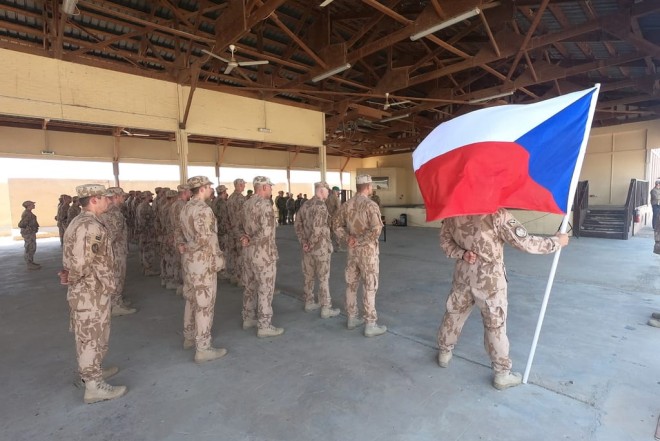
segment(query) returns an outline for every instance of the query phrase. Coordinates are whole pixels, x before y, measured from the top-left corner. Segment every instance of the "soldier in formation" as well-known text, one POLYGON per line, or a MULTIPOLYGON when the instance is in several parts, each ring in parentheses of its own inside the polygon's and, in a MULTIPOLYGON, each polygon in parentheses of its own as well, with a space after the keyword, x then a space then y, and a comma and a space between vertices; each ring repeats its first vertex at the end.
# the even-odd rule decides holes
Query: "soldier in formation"
POLYGON ((60 197, 60 203, 58 204, 56 217, 55 218, 59 233, 60 240, 61 246, 63 243, 63 237, 65 229, 66 229, 68 212, 71 202, 71 197, 63 193, 60 197))
POLYGON ((27 200, 22 203, 24 210, 19 221, 18 226, 20 229, 20 233, 24 240, 24 258, 28 270, 38 270, 42 266, 34 262, 34 255, 36 251, 36 235, 39 229, 39 226, 36 215, 32 211, 36 206, 35 202, 27 200))
POLYGON ((229 232, 229 260, 228 271, 231 283, 241 286, 244 286, 242 278, 244 274, 243 255, 243 247, 241 243, 241 238, 243 230, 243 206, 245 203, 245 197, 242 193, 245 188, 245 181, 237 178, 234 182, 234 192, 227 198, 228 222, 227 228, 229 232))

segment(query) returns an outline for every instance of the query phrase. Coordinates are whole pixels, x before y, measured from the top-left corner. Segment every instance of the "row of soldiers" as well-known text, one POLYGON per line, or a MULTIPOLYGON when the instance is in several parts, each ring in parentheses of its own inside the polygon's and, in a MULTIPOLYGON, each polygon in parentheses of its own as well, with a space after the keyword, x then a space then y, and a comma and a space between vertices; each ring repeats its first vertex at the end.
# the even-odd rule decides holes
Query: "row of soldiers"
MULTIPOLYGON (((157 189, 156 199, 150 191, 127 194, 118 186, 107 190, 102 186, 90 184, 78 187, 77 191, 83 212, 69 223, 64 234, 64 269, 60 272, 61 283, 69 285, 68 298, 71 311, 71 327, 75 335, 80 375, 85 384, 85 402, 90 403, 119 397, 126 392, 125 386, 110 386, 104 380, 118 372, 117 368, 101 369, 101 363, 107 349, 111 316, 136 312, 125 303, 122 295, 125 278, 129 238, 138 242, 144 275, 161 275, 163 286, 180 291, 185 299, 183 349, 195 348, 195 361, 199 363, 217 359, 227 354, 225 349, 211 347, 211 337, 218 273, 224 270, 227 278, 244 288, 242 319, 243 329, 257 328, 257 337, 274 337, 284 333, 284 329, 272 324, 272 304, 278 255, 275 239, 276 220, 273 208, 272 181, 260 175, 253 180, 254 195, 251 199, 243 195, 245 180, 234 180, 234 192, 229 196, 225 186, 218 186, 215 199, 212 184, 206 177, 197 176, 175 190, 157 189)), ((303 252, 305 312, 319 310, 322 318, 336 317, 340 310, 332 308, 328 285, 332 244, 330 228, 333 224, 336 235, 357 251, 350 252, 346 271, 348 328, 353 329, 366 322, 365 337, 383 334, 387 328, 376 325, 375 298, 378 276, 378 237, 382 227, 378 207, 366 196, 361 197, 360 186, 366 195, 368 177, 358 176, 358 196, 339 209, 338 192, 331 192, 326 183, 315 183, 315 196, 302 206, 295 227, 303 252), (364 318, 358 317, 357 286, 361 278, 365 286, 364 318), (318 303, 313 294, 314 279, 319 279, 318 303)))

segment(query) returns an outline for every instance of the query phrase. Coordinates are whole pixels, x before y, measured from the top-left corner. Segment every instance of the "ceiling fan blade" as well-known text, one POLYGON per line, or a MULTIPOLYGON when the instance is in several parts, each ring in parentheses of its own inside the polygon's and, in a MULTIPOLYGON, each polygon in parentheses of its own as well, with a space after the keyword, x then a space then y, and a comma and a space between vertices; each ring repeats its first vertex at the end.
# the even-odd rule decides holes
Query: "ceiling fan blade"
POLYGON ((226 63, 228 63, 231 61, 222 57, 207 50, 203 49, 200 51, 202 52, 213 57, 222 61, 226 63))
POLYGON ((391 106, 396 105, 400 105, 412 103, 410 100, 405 100, 401 101, 395 102, 390 103, 391 106))
POLYGON ((228 74, 232 71, 235 66, 233 64, 229 64, 226 69, 225 68, 224 74, 228 74))
POLYGON ((269 61, 267 60, 259 60, 255 61, 246 61, 238 62, 238 65, 241 66, 247 66, 260 65, 269 64, 269 61))

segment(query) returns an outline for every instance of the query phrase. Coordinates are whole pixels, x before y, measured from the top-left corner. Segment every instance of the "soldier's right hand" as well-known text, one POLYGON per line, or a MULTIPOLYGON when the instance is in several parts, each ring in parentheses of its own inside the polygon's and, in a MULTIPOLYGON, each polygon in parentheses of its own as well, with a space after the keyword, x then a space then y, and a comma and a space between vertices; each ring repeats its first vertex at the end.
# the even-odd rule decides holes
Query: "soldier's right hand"
POLYGON ((562 233, 556 233, 557 238, 558 236, 559 242, 559 243, 562 248, 568 245, 569 241, 569 237, 568 234, 562 233))
POLYGON ((64 285, 68 285, 69 283, 68 279, 69 271, 65 269, 63 269, 57 273, 60 278, 60 284, 64 285))
POLYGON ((476 263, 477 255, 473 251, 467 250, 463 253, 462 260, 463 260, 471 264, 472 264, 476 263))

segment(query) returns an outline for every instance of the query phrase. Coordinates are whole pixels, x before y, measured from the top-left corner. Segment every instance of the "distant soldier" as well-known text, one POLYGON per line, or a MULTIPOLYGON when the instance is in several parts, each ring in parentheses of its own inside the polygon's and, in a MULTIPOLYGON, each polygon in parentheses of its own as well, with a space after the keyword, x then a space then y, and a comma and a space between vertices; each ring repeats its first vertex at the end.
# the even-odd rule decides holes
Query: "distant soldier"
POLYGON ((278 191, 278 195, 275 197, 274 202, 275 206, 278 211, 278 225, 282 225, 286 224, 286 199, 283 191, 278 191))
POLYGON ((331 230, 331 235, 334 251, 338 251, 341 250, 341 245, 338 240, 333 227, 332 229, 333 222, 336 216, 340 206, 340 199, 339 201, 340 190, 338 186, 334 186, 328 196, 325 202, 328 210, 329 215, 331 230))
POLYGON ((253 190, 248 190, 246 194, 246 200, 252 197, 253 195, 253 190))
POLYGON ((287 193, 286 205, 287 215, 287 223, 289 224, 293 224, 294 220, 295 212, 295 201, 292 193, 287 193))
POLYGON ((304 278, 304 311, 309 312, 321 308, 321 318, 327 318, 337 316, 340 311, 332 308, 329 286, 329 282, 332 247, 329 224, 329 216, 325 202, 329 193, 329 185, 324 182, 316 182, 315 187, 315 195, 299 209, 295 221, 295 231, 303 250, 302 267, 304 278), (313 290, 316 277, 319 281, 318 304, 315 300, 313 290))
POLYGON ((63 270, 59 273, 61 283, 68 286, 67 300, 69 304, 71 329, 74 333, 79 374, 85 385, 84 402, 89 404, 120 397, 127 392, 126 386, 111 386, 104 381, 118 372, 118 367, 102 369, 102 363, 108 349, 111 315, 111 296, 116 290, 114 272, 114 257, 107 230, 97 217, 107 210, 109 203, 106 190, 103 185, 87 184, 76 187, 83 209, 82 213, 71 222, 65 232, 63 250, 63 270))
POLYGON ((237 178, 234 182, 234 191, 229 197, 227 201, 227 205, 229 221, 229 263, 228 270, 231 283, 238 285, 243 286, 244 267, 243 262, 243 249, 240 240, 243 230, 243 206, 245 202, 245 197, 242 193, 245 188, 245 181, 237 178))
POLYGON ((378 336, 386 332, 387 327, 377 325, 377 314, 375 306, 375 300, 379 279, 379 245, 378 240, 383 226, 378 207, 369 197, 372 191, 372 179, 368 174, 357 175, 356 195, 340 207, 335 220, 335 231, 339 240, 348 244, 348 253, 345 276, 347 286, 346 290, 347 328, 353 329, 366 322, 364 333, 366 337, 378 336), (357 293, 360 280, 363 285, 363 297, 364 319, 358 318, 357 293))
POLYGON ((270 199, 273 185, 269 178, 262 176, 258 176, 253 179, 255 195, 245 203, 243 210, 243 233, 240 240, 242 245, 245 249, 245 261, 243 270, 246 274, 244 278, 245 282, 242 317, 244 330, 257 326, 257 336, 261 338, 278 336, 283 333, 284 329, 272 325, 272 302, 274 294, 278 253, 275 238, 277 224, 270 199))
POLYGON ((58 205, 57 211, 55 219, 59 231, 59 235, 61 244, 63 244, 63 238, 64 232, 66 228, 68 211, 70 206, 71 200, 71 196, 64 194, 60 196, 61 201, 58 205))
POLYGON ((111 187, 107 191, 109 202, 107 210, 98 216, 99 220, 106 228, 110 245, 112 249, 114 257, 114 263, 113 268, 115 280, 115 289, 111 294, 111 309, 112 316, 121 316, 135 313, 137 310, 126 305, 123 297, 123 293, 126 276, 126 267, 128 251, 128 235, 126 222, 120 208, 123 203, 125 194, 121 187, 111 187))
POLYGON ((72 203, 68 210, 67 215, 67 228, 74 218, 80 214, 81 210, 78 196, 74 196, 72 199, 72 203))
MULTIPOLYGON (((171 240, 174 247, 177 248, 177 234, 180 229, 180 214, 186 203, 190 200, 191 192, 187 184, 177 185, 178 198, 174 201, 169 209, 169 227, 168 236, 171 236, 170 240, 171 240)), ((177 295, 183 295, 183 279, 181 255, 177 249, 176 250, 173 257, 173 283, 177 285, 176 292, 177 295)))
POLYGON ((381 213, 382 216, 382 207, 380 197, 377 195, 375 190, 374 190, 371 196, 371 200, 375 202, 378 206, 379 210, 381 213))
POLYGON ((186 300, 184 316, 184 349, 196 347, 194 360, 198 363, 214 360, 224 356, 228 351, 223 348, 214 348, 211 344, 211 330, 213 322, 217 288, 217 274, 224 266, 224 256, 218 246, 216 219, 211 209, 206 203, 213 189, 212 184, 206 176, 195 176, 186 181, 192 192, 192 197, 183 208, 180 215, 180 225, 177 235, 177 247, 182 257, 184 284, 183 293, 186 300))
MULTIPOLYGON (((220 249, 226 254, 229 247, 229 214, 227 202, 228 196, 227 189, 225 185, 216 186, 217 196, 214 202, 213 210, 216 217, 218 229, 218 238, 220 249)), ((218 276, 222 279, 226 279, 229 278, 227 271, 223 269, 218 276)))
POLYGON ((18 226, 20 229, 20 233, 24 240, 24 258, 28 270, 38 270, 42 266, 34 262, 34 255, 36 251, 36 235, 39 229, 39 225, 37 221, 37 217, 31 211, 36 207, 35 202, 27 200, 23 202, 22 205, 25 209, 22 214, 18 226))
POLYGON ((149 276, 155 276, 160 274, 157 266, 157 255, 156 248, 157 244, 156 240, 154 222, 154 212, 150 204, 152 201, 153 194, 149 191, 142 192, 142 200, 136 209, 136 214, 137 232, 139 236, 139 241, 140 259, 142 266, 144 275, 149 276))
POLYGON ((651 189, 650 194, 650 201, 652 208, 652 226, 655 231, 657 222, 660 217, 660 179, 655 180, 655 186, 651 189))

